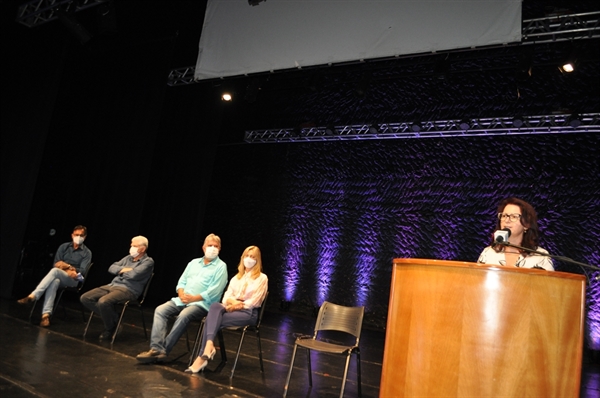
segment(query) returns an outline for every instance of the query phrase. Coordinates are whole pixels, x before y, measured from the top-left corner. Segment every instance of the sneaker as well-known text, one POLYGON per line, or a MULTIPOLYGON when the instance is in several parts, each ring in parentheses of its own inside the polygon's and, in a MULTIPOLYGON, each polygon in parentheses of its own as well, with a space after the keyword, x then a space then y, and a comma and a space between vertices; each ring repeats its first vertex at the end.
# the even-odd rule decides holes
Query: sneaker
POLYGON ((149 351, 141 353, 135 357, 137 360, 143 363, 148 363, 161 362, 165 360, 167 356, 167 355, 156 350, 152 349, 149 350, 149 351))
POLYGON ((50 325, 50 315, 48 314, 43 314, 40 322, 40 326, 43 327, 49 327, 50 325))

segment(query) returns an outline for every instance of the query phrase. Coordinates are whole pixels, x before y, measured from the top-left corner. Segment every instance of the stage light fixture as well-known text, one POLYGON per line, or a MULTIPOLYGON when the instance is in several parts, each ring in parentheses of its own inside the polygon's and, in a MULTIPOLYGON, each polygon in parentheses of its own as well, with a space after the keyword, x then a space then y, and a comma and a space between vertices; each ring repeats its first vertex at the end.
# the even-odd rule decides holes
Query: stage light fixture
POLYGON ((337 134, 337 132, 335 126, 332 124, 328 124, 325 129, 325 135, 328 136, 333 136, 337 134))
POLYGON ((470 121, 467 119, 462 119, 459 124, 459 127, 463 130, 469 130, 471 127, 470 121))
POLYGON ((521 128, 524 124, 524 122, 522 118, 520 117, 515 117, 512 122, 513 127, 517 128, 521 128))
POLYGON ((578 114, 574 113, 575 114, 571 114, 567 119, 567 122, 571 127, 576 128, 580 126, 582 122, 581 119, 581 118, 578 114))
POLYGON ((221 96, 221 100, 227 102, 231 102, 233 99, 233 97, 231 93, 229 92, 223 92, 221 96))
POLYGON ((572 50, 570 54, 563 63, 559 66, 559 70, 563 73, 570 73, 574 72, 577 66, 578 56, 577 57, 577 52, 576 50, 572 50))

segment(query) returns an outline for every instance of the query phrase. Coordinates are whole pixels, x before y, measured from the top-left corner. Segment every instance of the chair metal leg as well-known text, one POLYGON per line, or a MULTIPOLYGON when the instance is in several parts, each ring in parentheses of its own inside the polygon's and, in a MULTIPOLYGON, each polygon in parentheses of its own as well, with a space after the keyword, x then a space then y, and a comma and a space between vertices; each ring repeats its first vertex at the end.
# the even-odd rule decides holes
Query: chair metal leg
MULTIPOLYGON (((189 339, 188 342, 188 351, 190 351, 190 358, 189 359, 188 366, 191 366, 195 360, 195 359, 198 355, 200 347, 201 344, 200 344, 203 332, 204 327, 205 317, 200 323, 192 349, 190 350, 189 345, 189 339)), ((187 337, 187 327, 186 329, 186 339, 187 337)))
POLYGON ((90 314, 89 319, 88 319, 84 330, 83 337, 84 339, 86 335, 91 321, 94 314, 93 310, 90 314))
MULTIPOLYGON (((58 290, 60 290, 54 304, 54 308, 55 310, 51 313, 50 318, 51 320, 57 308, 58 308, 62 298, 65 288, 61 288, 58 290)), ((64 304, 62 308, 63 308, 64 317, 66 320, 67 316, 67 312, 65 307, 64 304)))
POLYGON ((309 385, 311 387, 313 386, 312 381, 312 376, 311 357, 311 351, 310 349, 306 349, 307 353, 307 365, 308 369, 309 385))
POLYGON ((128 301, 123 304, 123 308, 122 310, 117 324, 112 336, 111 345, 112 348, 112 344, 113 345, 119 330, 120 324, 121 326, 123 316, 128 305, 128 301))
POLYGON ((141 314, 142 322, 145 338, 145 340, 148 340, 148 338, 146 326, 144 317, 143 308, 142 306, 139 306, 140 314, 141 314))
POLYGON ((263 359, 261 342, 260 333, 258 329, 256 332, 257 337, 257 341, 259 352, 259 358, 261 373, 264 373, 263 359))
POLYGON ((291 377, 294 363, 297 349, 298 346, 295 343, 290 365, 284 388, 283 397, 285 398, 287 395, 289 384, 291 377))
POLYGON ((351 357, 351 351, 349 351, 347 355, 345 367, 343 376, 341 389, 340 392, 340 398, 343 398, 343 395, 345 387, 348 371, 350 359, 351 357))
POLYGON ((358 390, 358 394, 359 398, 363 397, 362 396, 361 379, 361 369, 360 352, 358 349, 356 353, 357 357, 357 372, 358 390))
POLYGON ((224 341, 224 337, 221 329, 218 333, 218 336, 221 354, 221 362, 220 366, 224 366, 227 362, 227 358, 225 346, 224 341))
POLYGON ((242 346, 246 331, 246 329, 245 329, 243 330, 242 330, 238 347, 236 355, 232 369, 230 377, 230 379, 233 378, 236 366, 238 361, 242 346))
POLYGON ((37 299, 33 301, 32 307, 30 311, 29 317, 29 321, 31 324, 32 315, 36 306, 38 300, 37 299))

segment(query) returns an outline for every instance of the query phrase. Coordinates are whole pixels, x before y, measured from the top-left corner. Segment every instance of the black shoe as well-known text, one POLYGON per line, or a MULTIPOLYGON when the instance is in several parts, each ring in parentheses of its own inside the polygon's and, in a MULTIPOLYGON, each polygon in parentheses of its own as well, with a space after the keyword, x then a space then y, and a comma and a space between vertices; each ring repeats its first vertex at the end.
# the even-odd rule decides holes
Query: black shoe
MULTIPOLYGON (((114 333, 114 329, 113 331, 106 331, 106 330, 100 334, 99 339, 101 341, 112 340, 112 337, 114 333)), ((119 329, 118 330, 117 335, 121 333, 123 329, 123 325, 120 325, 119 329)))
POLYGON ((135 357, 137 360, 143 363, 148 363, 161 362, 165 360, 167 356, 167 355, 156 350, 152 349, 149 350, 149 351, 141 353, 135 357))

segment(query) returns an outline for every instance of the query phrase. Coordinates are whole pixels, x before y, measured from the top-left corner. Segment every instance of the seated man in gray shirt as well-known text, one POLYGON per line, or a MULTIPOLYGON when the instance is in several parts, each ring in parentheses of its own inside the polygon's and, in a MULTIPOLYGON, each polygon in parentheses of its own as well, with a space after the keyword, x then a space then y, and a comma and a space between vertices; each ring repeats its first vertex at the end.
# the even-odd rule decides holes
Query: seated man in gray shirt
POLYGON ((104 330, 100 335, 100 340, 107 340, 111 338, 117 326, 119 315, 114 309, 114 305, 138 298, 142 293, 146 284, 153 272, 154 260, 147 255, 148 239, 142 236, 136 236, 131 241, 130 254, 119 261, 112 264, 109 268, 109 273, 116 275, 110 284, 90 290, 81 296, 80 301, 85 307, 101 316, 104 323, 104 330))

